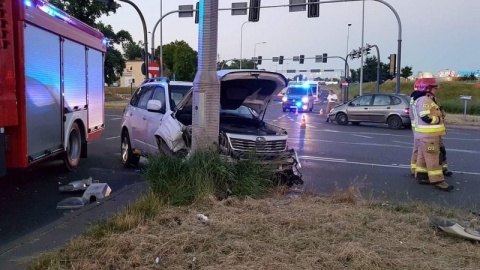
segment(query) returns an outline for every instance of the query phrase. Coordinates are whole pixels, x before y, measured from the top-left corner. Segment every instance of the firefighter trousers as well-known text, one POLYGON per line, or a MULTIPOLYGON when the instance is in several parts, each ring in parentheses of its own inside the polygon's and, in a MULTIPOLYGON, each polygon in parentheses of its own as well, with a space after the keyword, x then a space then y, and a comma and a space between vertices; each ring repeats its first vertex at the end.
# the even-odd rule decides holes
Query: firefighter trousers
POLYGON ((439 163, 440 149, 440 143, 441 137, 439 136, 434 137, 420 138, 418 141, 418 152, 416 166, 416 176, 418 180, 423 181, 427 181, 432 184, 439 183, 444 181, 444 177, 442 167, 439 163))
POLYGON ((443 138, 441 136, 440 138, 440 150, 439 159, 439 163, 442 167, 443 172, 444 171, 448 171, 448 167, 446 155, 446 149, 443 142, 443 138))
POLYGON ((416 166, 418 153, 418 149, 419 139, 415 138, 414 137, 412 153, 411 158, 411 165, 410 163, 411 174, 416 176, 416 166))

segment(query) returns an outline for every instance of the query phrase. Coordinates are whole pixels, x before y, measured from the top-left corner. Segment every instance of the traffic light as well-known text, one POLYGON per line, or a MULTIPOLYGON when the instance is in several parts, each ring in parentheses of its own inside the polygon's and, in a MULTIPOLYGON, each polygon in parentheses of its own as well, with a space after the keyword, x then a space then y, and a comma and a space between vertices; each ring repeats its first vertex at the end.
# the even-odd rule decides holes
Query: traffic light
POLYGON ((258 22, 259 20, 260 6, 261 0, 250 0, 249 13, 248 21, 254 22, 258 22))
POLYGON ((304 55, 300 55, 299 62, 300 64, 304 64, 304 58, 305 56, 304 55))
POLYGON ((198 24, 199 22, 199 11, 200 13, 199 8, 199 2, 196 3, 195 18, 195 23, 198 24))
POLYGON ((262 63, 262 56, 258 56, 257 61, 257 65, 261 65, 262 63))
POLYGON ((280 56, 279 59, 279 64, 282 65, 283 65, 284 57, 285 56, 280 56))
POLYGON ((308 3, 316 3, 314 4, 308 4, 308 8, 307 12, 308 14, 308 18, 317 17, 319 17, 319 1, 317 0, 308 0, 308 3))
POLYGON ((322 57, 322 61, 323 63, 327 63, 328 54, 327 53, 323 53, 322 57))
POLYGON ((389 54, 391 55, 387 58, 390 60, 389 68, 389 72, 391 75, 395 75, 396 73, 396 54, 389 54))

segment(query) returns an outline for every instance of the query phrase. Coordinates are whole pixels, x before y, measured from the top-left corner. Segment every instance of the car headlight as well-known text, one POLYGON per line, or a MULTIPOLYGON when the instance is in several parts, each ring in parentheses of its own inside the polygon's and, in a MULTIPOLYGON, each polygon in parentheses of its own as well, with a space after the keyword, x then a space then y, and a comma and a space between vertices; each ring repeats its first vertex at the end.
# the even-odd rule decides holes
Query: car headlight
POLYGON ((286 102, 288 99, 285 95, 282 99, 283 102, 286 102))
POLYGON ((303 103, 307 103, 309 100, 307 96, 303 96, 305 97, 302 97, 302 101, 303 103))

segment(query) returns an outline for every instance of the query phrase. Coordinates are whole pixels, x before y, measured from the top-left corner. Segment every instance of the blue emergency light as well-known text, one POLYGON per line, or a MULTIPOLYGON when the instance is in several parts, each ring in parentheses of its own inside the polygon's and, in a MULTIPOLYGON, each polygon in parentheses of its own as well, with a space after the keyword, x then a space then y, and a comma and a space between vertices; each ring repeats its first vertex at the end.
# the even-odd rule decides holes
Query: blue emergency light
POLYGON ((33 4, 31 0, 25 0, 24 3, 27 8, 29 8, 33 6, 33 4))

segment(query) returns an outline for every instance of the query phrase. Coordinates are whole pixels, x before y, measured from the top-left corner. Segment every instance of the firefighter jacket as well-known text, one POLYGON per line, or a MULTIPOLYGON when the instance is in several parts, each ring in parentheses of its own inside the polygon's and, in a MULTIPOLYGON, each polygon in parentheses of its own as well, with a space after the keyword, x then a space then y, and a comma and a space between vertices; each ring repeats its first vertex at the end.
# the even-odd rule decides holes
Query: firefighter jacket
POLYGON ((434 99, 435 99, 433 95, 428 94, 421 96, 414 101, 414 120, 416 137, 421 138, 441 136, 445 135, 445 129, 444 122, 440 108, 435 102, 434 99))

